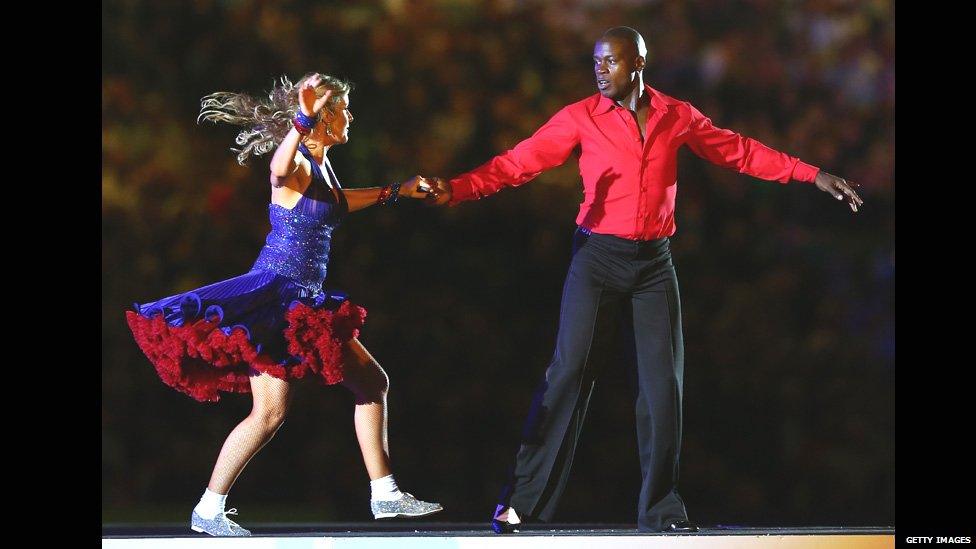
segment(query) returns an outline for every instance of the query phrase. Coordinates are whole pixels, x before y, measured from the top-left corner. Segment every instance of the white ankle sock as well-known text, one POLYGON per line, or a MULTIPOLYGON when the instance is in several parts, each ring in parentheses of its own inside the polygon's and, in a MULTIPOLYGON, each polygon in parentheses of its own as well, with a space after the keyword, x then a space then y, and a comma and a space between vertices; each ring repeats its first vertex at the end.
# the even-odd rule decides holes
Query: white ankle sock
POLYGON ((521 521, 514 508, 510 507, 504 507, 501 505, 496 506, 496 519, 502 522, 506 522, 510 524, 520 524, 521 521))
POLYGON ((514 508, 510 508, 508 515, 508 522, 511 524, 520 524, 521 520, 514 508))
POLYGON ((212 491, 207 488, 204 493, 199 502, 193 510, 204 519, 212 519, 218 514, 224 511, 227 494, 222 495, 212 491))
POLYGON ((402 495, 392 474, 370 481, 371 493, 371 499, 375 501, 387 501, 400 499, 402 495))

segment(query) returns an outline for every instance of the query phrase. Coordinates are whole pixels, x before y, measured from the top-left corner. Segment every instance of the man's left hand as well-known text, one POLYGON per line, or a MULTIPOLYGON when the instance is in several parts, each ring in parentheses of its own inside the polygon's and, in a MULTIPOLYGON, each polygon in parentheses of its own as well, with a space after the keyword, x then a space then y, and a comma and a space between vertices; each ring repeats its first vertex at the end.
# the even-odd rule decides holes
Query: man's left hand
POLYGON ((828 173, 821 170, 817 175, 815 180, 815 184, 820 190, 830 193, 836 200, 846 200, 852 211, 856 213, 861 205, 863 205, 863 201, 853 189, 861 185, 846 180, 828 173))

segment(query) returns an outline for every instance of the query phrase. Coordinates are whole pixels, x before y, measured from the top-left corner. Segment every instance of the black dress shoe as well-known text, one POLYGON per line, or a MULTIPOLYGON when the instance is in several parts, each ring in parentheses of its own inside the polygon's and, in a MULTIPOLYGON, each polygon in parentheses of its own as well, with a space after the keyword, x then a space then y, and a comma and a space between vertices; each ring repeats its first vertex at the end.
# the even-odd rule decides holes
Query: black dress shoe
POLYGON ((496 509, 491 520, 491 527, 496 534, 510 534, 519 532, 519 528, 520 524, 513 524, 506 521, 497 520, 499 519, 495 518, 508 508, 499 505, 496 509))
POLYGON ((665 533, 687 533, 699 531, 699 526, 685 519, 677 519, 669 522, 661 531, 665 533))

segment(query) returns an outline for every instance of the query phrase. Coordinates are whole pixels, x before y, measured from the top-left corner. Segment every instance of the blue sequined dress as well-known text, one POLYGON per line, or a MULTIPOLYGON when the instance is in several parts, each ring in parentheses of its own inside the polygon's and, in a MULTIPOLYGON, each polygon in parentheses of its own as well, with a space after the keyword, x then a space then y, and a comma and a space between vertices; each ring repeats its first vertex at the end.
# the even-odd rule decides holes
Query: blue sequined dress
POLYGON ((270 203, 271 233, 249 273, 149 303, 136 305, 125 316, 139 347, 146 354, 165 383, 199 401, 218 401, 220 392, 250 392, 249 376, 264 372, 286 380, 312 375, 329 385, 343 381, 341 344, 358 334, 366 315, 365 309, 348 301, 342 293, 321 288, 326 275, 332 233, 348 212, 348 205, 328 161, 324 165, 335 187, 332 192, 320 167, 303 144, 298 149, 312 164, 312 182, 293 209, 270 203))

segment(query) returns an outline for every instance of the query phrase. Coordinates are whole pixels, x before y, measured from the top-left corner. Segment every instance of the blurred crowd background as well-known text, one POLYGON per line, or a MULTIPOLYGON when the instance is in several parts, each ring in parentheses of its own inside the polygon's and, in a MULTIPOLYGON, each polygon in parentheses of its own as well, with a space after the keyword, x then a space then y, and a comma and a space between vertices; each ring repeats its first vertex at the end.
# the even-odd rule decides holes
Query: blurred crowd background
MULTIPOLYGON (((247 272, 268 233, 268 154, 241 168, 230 151, 236 129, 195 123, 201 96, 220 90, 264 94, 281 74, 296 80, 313 69, 353 80, 351 141, 328 154, 345 187, 375 186, 419 174, 448 177, 479 165, 529 135, 562 106, 595 93, 591 63, 593 43, 607 27, 627 24, 642 32, 650 51, 644 81, 666 94, 692 102, 712 120, 858 183, 866 205, 858 215, 810 185, 768 183, 713 166, 684 149, 680 155, 674 255, 681 288, 686 355, 684 426, 680 489, 693 520, 712 525, 894 525, 895 3, 881 0, 660 0, 269 2, 247 0, 154 2, 109 0, 102 3, 102 522, 184 522, 205 486, 224 435, 249 411, 250 395, 228 395, 218 404, 200 404, 163 385, 128 333, 122 312, 129 306, 247 272)), ((327 286, 344 290, 370 311, 361 339, 391 376, 389 439, 399 485, 448 509, 437 520, 486 521, 513 459, 530 397, 551 356, 575 216, 582 192, 574 156, 566 164, 517 189, 447 210, 410 203, 353 213, 335 235, 327 286)), ((352 397, 342 389, 303 382, 284 428, 247 468, 230 495, 244 525, 267 521, 370 521, 368 482, 352 429, 352 397)), ((633 523, 640 480, 633 413, 634 400, 627 365, 608 354, 560 512, 559 522, 633 523)))

